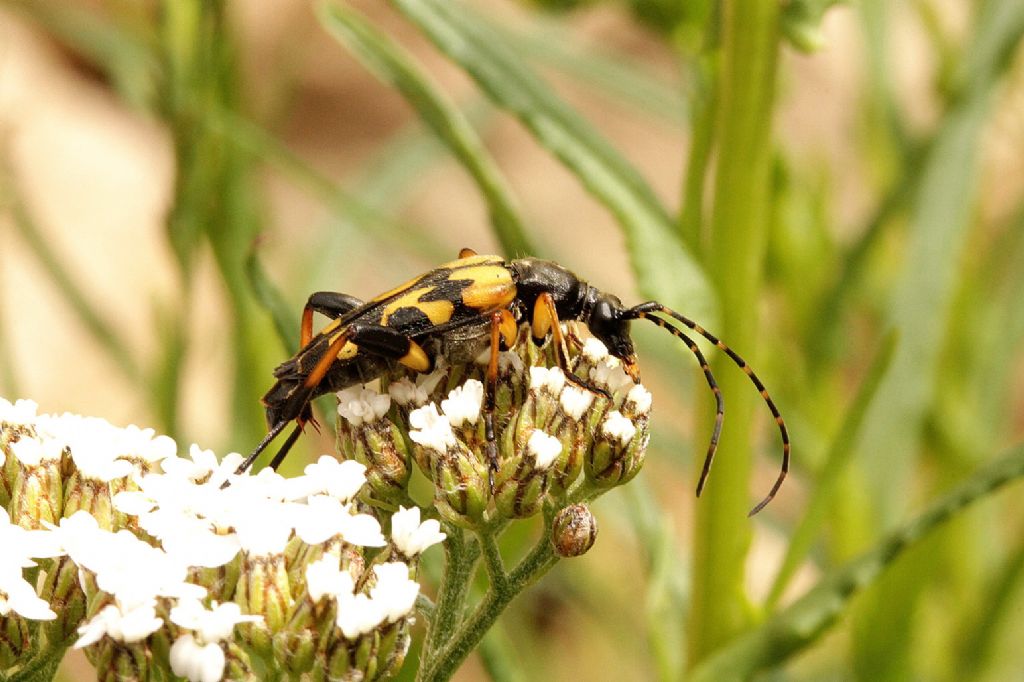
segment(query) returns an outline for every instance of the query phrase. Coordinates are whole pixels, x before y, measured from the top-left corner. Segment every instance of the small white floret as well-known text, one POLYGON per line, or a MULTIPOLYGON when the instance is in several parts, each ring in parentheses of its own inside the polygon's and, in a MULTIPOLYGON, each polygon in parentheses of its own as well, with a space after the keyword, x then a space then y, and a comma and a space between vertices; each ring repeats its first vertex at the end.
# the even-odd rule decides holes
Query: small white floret
POLYGON ((371 423, 385 416, 390 408, 391 398, 389 394, 382 394, 366 385, 347 388, 337 393, 339 403, 337 410, 340 416, 347 420, 352 426, 357 427, 365 423, 371 423))
POLYGON ((414 506, 408 509, 401 507, 399 511, 392 515, 391 522, 391 541, 401 554, 410 558, 417 556, 427 548, 442 541, 446 538, 446 534, 440 531, 440 522, 435 519, 429 519, 420 524, 421 515, 419 507, 414 506))
POLYGON ((63 450, 63 443, 56 440, 50 439, 43 441, 27 438, 22 438, 16 442, 10 445, 10 449, 15 458, 25 467, 34 467, 39 466, 43 463, 59 460, 63 450))
POLYGON ((459 427, 466 422, 475 425, 479 417, 483 400, 484 390, 483 385, 479 380, 470 379, 451 391, 446 399, 441 401, 441 408, 452 427, 459 427))
POLYGON ((18 565, 8 557, 0 567, 0 616, 7 617, 12 611, 25 618, 32 620, 52 620, 56 618, 56 613, 52 611, 48 603, 37 595, 31 584, 23 578, 22 567, 18 565))
POLYGON ((353 460, 340 461, 329 455, 325 454, 320 457, 317 462, 306 466, 304 471, 310 485, 309 494, 322 492, 332 496, 343 502, 351 500, 359 491, 366 481, 366 466, 353 460))
POLYGON ((261 621, 263 616, 242 614, 240 606, 233 602, 218 604, 215 600, 208 610, 199 599, 183 598, 170 610, 169 619, 181 628, 194 631, 200 640, 207 642, 218 642, 231 638, 235 626, 240 623, 261 621))
POLYGON ((419 584, 408 576, 408 566, 401 562, 391 562, 374 566, 373 570, 377 579, 376 585, 370 590, 371 599, 377 604, 388 622, 394 622, 405 616, 412 610, 419 592, 419 584))
POLYGON ((175 675, 186 678, 191 682, 217 682, 222 679, 226 662, 225 655, 219 643, 212 643, 200 644, 191 633, 185 633, 177 638, 171 648, 169 656, 171 668, 175 675))
POLYGON ((636 427, 633 422, 623 415, 618 411, 611 411, 602 424, 601 429, 602 433, 612 440, 618 441, 619 444, 624 447, 628 445, 636 433, 636 427))
POLYGON ((339 568, 339 560, 337 556, 330 554, 326 554, 319 559, 308 564, 306 570, 306 582, 308 594, 314 603, 318 602, 325 596, 337 599, 343 596, 353 596, 355 584, 351 574, 339 568))
POLYGON ((531 434, 527 443, 527 450, 535 458, 535 465, 537 469, 542 470, 548 469, 561 452, 562 448, 561 442, 555 437, 549 435, 536 428, 531 434))
POLYGON ((130 607, 123 606, 118 602, 106 606, 93 618, 77 629, 80 637, 73 646, 77 649, 88 646, 98 641, 105 635, 117 641, 128 643, 141 641, 164 625, 164 621, 156 615, 156 600, 152 599, 148 602, 130 607))
POLYGON ((609 353, 606 345, 601 341, 594 337, 590 337, 585 341, 581 352, 585 358, 593 363, 597 363, 605 359, 609 353))
POLYGON ((644 415, 649 413, 652 403, 652 397, 650 392, 641 384, 635 384, 629 391, 626 397, 625 404, 631 407, 634 413, 638 415, 644 415))
POLYGON ((364 634, 371 632, 383 621, 386 616, 381 603, 370 599, 366 594, 357 594, 353 596, 342 595, 338 601, 337 624, 346 639, 353 640, 364 634))
POLYGON ((431 403, 410 412, 409 419, 411 428, 409 434, 410 439, 416 443, 442 453, 456 446, 456 439, 449 420, 438 412, 437 404, 431 403))
POLYGON ((622 363, 616 358, 610 357, 599 363, 590 370, 590 379, 597 385, 606 387, 610 391, 614 393, 629 386, 633 385, 633 381, 622 367, 622 363))
POLYGON ((343 521, 341 534, 346 543, 366 547, 382 547, 386 545, 386 541, 382 533, 380 525, 376 518, 367 514, 361 514, 349 515, 342 516, 343 521))
POLYGON ((559 397, 559 402, 565 414, 575 421, 579 421, 587 410, 590 408, 594 400, 594 393, 571 386, 565 386, 559 397))

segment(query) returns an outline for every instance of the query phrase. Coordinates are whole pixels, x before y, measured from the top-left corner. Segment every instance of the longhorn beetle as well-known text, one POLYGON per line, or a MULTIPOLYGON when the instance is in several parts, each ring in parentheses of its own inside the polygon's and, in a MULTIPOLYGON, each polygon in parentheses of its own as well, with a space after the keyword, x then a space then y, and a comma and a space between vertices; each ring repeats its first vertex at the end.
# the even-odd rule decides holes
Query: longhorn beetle
POLYGON ((715 423, 695 493, 701 495, 719 442, 724 416, 724 400, 707 362, 696 343, 670 319, 710 341, 729 356, 750 378, 774 417, 781 435, 783 455, 780 473, 766 497, 749 512, 755 515, 776 495, 789 469, 790 445, 786 425, 772 398, 750 366, 732 349, 692 320, 653 300, 626 308, 618 297, 598 290, 555 262, 531 258, 509 261, 463 248, 459 257, 366 302, 345 294, 318 291, 310 296, 302 314, 300 351, 273 371, 277 381, 262 400, 266 410, 269 432, 237 469, 242 474, 291 421, 297 422, 270 464, 276 470, 312 416, 310 400, 377 377, 397 363, 420 373, 433 371, 435 357, 466 346, 468 340, 490 344, 483 414, 491 473, 498 467, 493 418, 499 350, 514 346, 521 324, 529 324, 532 340, 539 345, 552 336, 557 360, 569 381, 591 391, 608 394, 572 373, 560 321, 575 320, 582 323, 620 359, 627 374, 638 384, 640 377, 629 329, 631 320, 648 319, 684 342, 698 361, 716 401, 715 423), (316 336, 312 330, 314 311, 332 319, 316 336))

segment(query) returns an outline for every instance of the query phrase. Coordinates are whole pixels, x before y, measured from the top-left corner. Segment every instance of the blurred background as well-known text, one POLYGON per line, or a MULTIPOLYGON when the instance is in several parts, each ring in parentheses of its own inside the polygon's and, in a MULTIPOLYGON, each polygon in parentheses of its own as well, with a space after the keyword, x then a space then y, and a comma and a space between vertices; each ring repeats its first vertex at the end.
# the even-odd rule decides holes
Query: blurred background
MULTIPOLYGON (((710 485, 698 504, 691 494, 713 414, 710 395, 687 350, 656 330, 636 330, 642 369, 655 396, 654 435, 643 475, 596 504, 602 535, 589 555, 561 564, 513 606, 456 679, 668 679, 715 674, 716 660, 738 661, 736 678, 815 680, 1024 680, 1024 517, 1019 488, 990 496, 899 552, 881 552, 876 573, 850 581, 851 561, 868 551, 1024 437, 1024 8, 1018 0, 716 2, 660 0, 514 2, 217 0, 35 2, 0 1, 0 396, 35 399, 43 412, 71 411, 144 426, 223 452, 249 450, 266 430, 258 399, 270 385, 271 369, 296 349, 299 313, 310 291, 336 290, 367 298, 455 256, 460 249, 552 258, 629 303, 655 297, 713 330, 752 361, 791 426, 795 466, 778 499, 752 521, 744 516, 777 476, 779 448, 773 423, 741 371, 716 361, 727 404, 726 435, 710 485), (772 640, 770 630, 813 590, 803 629, 772 640)), ((332 449, 329 435, 309 433, 286 466, 298 472, 309 456, 332 449)), ((510 556, 530 540, 527 527, 505 537, 510 556)), ((91 674, 72 658, 65 679, 91 674)))

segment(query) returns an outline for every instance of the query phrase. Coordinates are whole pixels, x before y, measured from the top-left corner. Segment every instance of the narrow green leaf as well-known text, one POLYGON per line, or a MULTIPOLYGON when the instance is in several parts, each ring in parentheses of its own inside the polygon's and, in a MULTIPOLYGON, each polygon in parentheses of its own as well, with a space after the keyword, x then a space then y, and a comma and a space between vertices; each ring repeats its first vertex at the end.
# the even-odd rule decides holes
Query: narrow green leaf
POLYGON ((834 499, 837 486, 854 450, 854 446, 866 413, 874 398, 878 388, 890 365, 896 345, 896 334, 890 331, 883 340, 876 354, 835 438, 829 448, 824 465, 802 519, 788 545, 786 554, 776 576, 766 601, 766 610, 771 611, 780 598, 796 570, 807 555, 827 515, 829 506, 834 499))
POLYGON ((825 12, 831 7, 837 4, 842 0, 793 0, 786 4, 782 16, 782 31, 793 46, 804 52, 815 52, 823 48, 826 42, 821 27, 825 12))
POLYGON ((972 79, 968 95, 950 112, 923 166, 921 184, 913 203, 906 263, 889 307, 888 324, 904 333, 893 360, 893 368, 879 389, 879 397, 869 411, 861 444, 874 490, 879 491, 877 508, 882 517, 893 516, 904 497, 909 466, 925 409, 931 401, 935 381, 934 370, 940 351, 961 255, 971 218, 978 182, 978 140, 988 120, 992 87, 1005 66, 1000 58, 1008 44, 1016 44, 1024 30, 1024 5, 1015 0, 992 0, 980 20, 975 39, 978 49, 990 57, 983 67, 971 62, 972 79))
POLYGON ((518 117, 542 144, 576 174, 582 184, 614 214, 624 230, 632 264, 642 293, 706 318, 710 316, 713 294, 705 274, 692 256, 674 236, 673 221, 650 187, 627 161, 576 112, 563 101, 482 23, 473 21, 460 5, 446 0, 390 0, 446 54, 466 71, 492 100, 518 117))
POLYGON ((756 628, 723 646, 696 669, 690 679, 694 682, 729 682, 749 679, 756 673, 782 664, 820 639, 847 609, 851 599, 874 581, 909 548, 921 541, 928 533, 960 513, 969 505, 990 496, 1005 485, 1024 476, 1024 446, 1018 446, 1002 456, 940 499, 915 519, 888 535, 871 550, 844 566, 830 573, 803 597, 756 628))
POLYGON ((287 303, 277 287, 267 276, 259 258, 257 241, 250 250, 245 264, 246 273, 250 288, 257 301, 271 316, 276 331, 286 353, 290 355, 296 353, 299 347, 299 318, 287 303))
POLYGON ((610 102, 618 106, 630 107, 647 117, 654 116, 670 124, 677 125, 688 118, 687 103, 678 86, 658 76, 640 59, 623 51, 616 54, 581 39, 578 31, 568 30, 565 22, 548 20, 545 15, 533 15, 529 26, 522 29, 509 26, 466 8, 475 21, 483 22, 512 49, 530 59, 539 66, 554 69, 571 77, 575 82, 591 86, 595 93, 607 96, 610 102))
POLYGON ((334 211, 357 227, 373 230, 374 234, 409 252, 427 256, 435 260, 448 260, 452 254, 441 247, 425 228, 400 222, 383 214, 311 166, 257 124, 238 114, 221 109, 208 119, 208 125, 231 144, 239 146, 276 167, 302 189, 324 202, 334 211))
POLYGON ((506 255, 511 257, 528 255, 536 252, 527 235, 506 180, 466 118, 415 64, 405 52, 355 12, 327 0, 318 4, 318 15, 322 25, 339 41, 349 46, 370 70, 399 91, 425 124, 431 128, 471 175, 488 203, 493 227, 506 255))

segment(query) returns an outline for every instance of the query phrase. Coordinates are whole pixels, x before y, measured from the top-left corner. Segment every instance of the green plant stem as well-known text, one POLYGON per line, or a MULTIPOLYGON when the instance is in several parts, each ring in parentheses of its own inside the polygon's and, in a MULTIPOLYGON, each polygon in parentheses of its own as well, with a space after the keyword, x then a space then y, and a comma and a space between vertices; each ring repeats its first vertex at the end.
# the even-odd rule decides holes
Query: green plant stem
POLYGON ((496 534, 488 529, 478 532, 478 538, 481 546, 486 569, 493 589, 503 590, 507 589, 508 578, 497 542, 496 534))
MULTIPOLYGON (((725 3, 722 10, 722 60, 717 89, 718 99, 716 135, 717 167, 709 244, 710 271, 718 289, 721 306, 721 336, 748 358, 756 346, 756 308, 770 214, 768 209, 773 151, 771 123, 779 32, 780 3, 755 0, 738 0, 725 3)), ((750 539, 750 522, 745 518, 750 505, 748 489, 751 466, 750 433, 741 425, 750 424, 755 397, 745 375, 721 364, 726 360, 720 356, 716 371, 722 392, 729 397, 729 414, 712 476, 697 508, 693 582, 688 649, 694 664, 751 624, 744 589, 744 566, 750 539)))
POLYGON ((478 644, 505 607, 524 589, 538 579, 558 561, 549 538, 547 530, 550 524, 549 519, 545 525, 545 532, 531 551, 508 575, 503 584, 492 583, 488 591, 471 616, 459 628, 445 646, 437 651, 420 671, 420 679, 424 682, 438 682, 449 679, 469 654, 478 644))
POLYGON ((467 542, 466 533, 460 529, 450 527, 446 529, 447 539, 444 544, 445 552, 445 570, 443 574, 435 607, 429 626, 421 656, 421 672, 433 658, 432 654, 441 644, 449 639, 461 620, 462 611, 469 585, 479 553, 478 547, 467 542))

